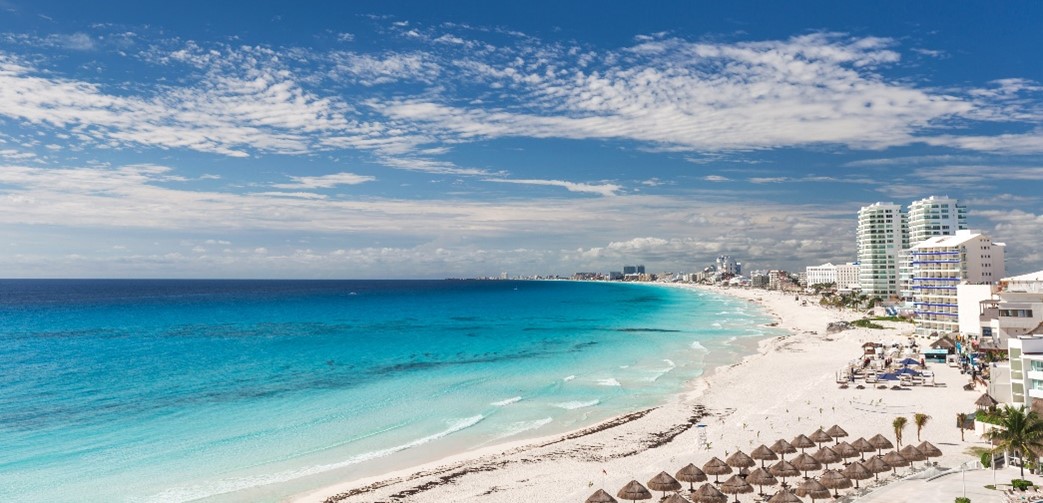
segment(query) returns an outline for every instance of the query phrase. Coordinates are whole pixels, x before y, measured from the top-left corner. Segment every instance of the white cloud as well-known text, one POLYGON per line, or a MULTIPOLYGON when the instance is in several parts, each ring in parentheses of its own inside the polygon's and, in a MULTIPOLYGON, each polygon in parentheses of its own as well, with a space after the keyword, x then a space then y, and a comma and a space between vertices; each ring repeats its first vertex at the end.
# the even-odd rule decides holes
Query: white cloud
POLYGON ((718 175, 706 175, 703 179, 707 181, 714 182, 724 182, 731 181, 731 179, 727 177, 718 175))
POLYGON ((589 193, 598 194, 604 196, 615 196, 623 188, 616 184, 594 184, 578 183, 560 180, 520 179, 507 179, 487 178, 482 181, 490 182, 527 185, 551 186, 562 187, 570 192, 589 193))
POLYGON ((272 184, 274 188, 288 189, 308 189, 331 188, 341 185, 355 185, 377 180, 374 176, 359 175, 347 172, 318 176, 290 176, 295 181, 291 183, 272 184))

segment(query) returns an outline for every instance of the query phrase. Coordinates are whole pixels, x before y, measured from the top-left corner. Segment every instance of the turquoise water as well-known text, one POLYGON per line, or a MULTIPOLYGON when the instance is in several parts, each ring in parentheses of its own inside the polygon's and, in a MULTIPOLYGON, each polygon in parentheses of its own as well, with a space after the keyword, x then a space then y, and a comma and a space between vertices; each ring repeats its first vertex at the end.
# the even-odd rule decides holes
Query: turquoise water
POLYGON ((440 458, 465 449, 562 432, 663 400, 709 366, 736 360, 744 348, 736 341, 765 334, 758 325, 769 321, 742 301, 678 289, 646 285, 566 282, 453 281, 4 281, 0 286, 0 501, 273 501, 343 480, 372 475, 440 458))

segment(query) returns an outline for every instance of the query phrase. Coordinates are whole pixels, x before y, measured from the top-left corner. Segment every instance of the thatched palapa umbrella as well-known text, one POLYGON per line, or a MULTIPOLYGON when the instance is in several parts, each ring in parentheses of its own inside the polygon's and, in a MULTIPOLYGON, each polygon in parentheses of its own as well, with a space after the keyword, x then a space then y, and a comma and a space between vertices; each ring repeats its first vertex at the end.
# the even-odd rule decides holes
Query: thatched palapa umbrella
POLYGON ((599 489, 586 500, 585 503, 618 503, 616 499, 602 489, 599 489))
POLYGON ((834 439, 835 443, 839 443, 839 438, 848 436, 848 433, 838 425, 835 424, 825 431, 828 435, 834 439))
POLYGON ((782 459, 767 469, 773 476, 782 478, 782 486, 786 487, 785 478, 787 477, 791 477, 800 475, 800 470, 791 463, 782 459))
POLYGON ((690 499, 695 503, 727 503, 727 496, 721 492, 712 484, 707 483, 702 485, 699 489, 690 493, 690 499))
POLYGON ((754 491, 753 487, 738 475, 732 475, 729 479, 722 483, 720 488, 721 492, 728 494, 735 494, 735 502, 738 503, 738 494, 752 493, 754 491))
POLYGON ((803 454, 804 449, 811 447, 815 447, 816 445, 814 441, 808 437, 800 433, 792 442, 793 446, 800 449, 803 454))
POLYGON ((790 443, 784 439, 780 439, 773 444, 770 448, 775 453, 780 455, 780 458, 784 460, 785 454, 796 453, 797 451, 795 447, 790 443))
POLYGON ((702 466, 702 470, 708 475, 715 475, 715 484, 720 484, 719 475, 728 474, 732 472, 731 468, 728 464, 716 457, 714 457, 702 466))
POLYGON ((764 496, 763 486, 770 486, 778 484, 778 481, 765 468, 757 468, 748 474, 745 479, 747 483, 759 486, 759 495, 764 496))
POLYGON ((823 443, 826 443, 833 440, 833 437, 820 428, 809 436, 810 439, 820 445, 823 443))
POLYGON ((827 469, 829 468, 829 464, 838 462, 842 459, 839 453, 838 453, 829 447, 823 447, 811 455, 816 459, 816 460, 824 464, 827 469))
POLYGON ((690 502, 679 494, 679 493, 675 493, 661 500, 661 503, 688 503, 690 502))
POLYGON ((660 473, 648 481, 648 487, 649 489, 663 492, 664 499, 667 491, 678 491, 682 489, 682 485, 673 477, 664 471, 660 473))
POLYGON ((845 461, 849 458, 859 457, 860 451, 853 446, 849 443, 845 441, 846 442, 841 442, 835 445, 832 449, 840 455, 845 461))
POLYGON ((652 499, 652 494, 642 485, 637 480, 633 480, 625 486, 617 493, 617 497, 634 502, 638 500, 652 499))
POLYGON ((852 487, 852 483, 850 479, 845 476, 841 473, 835 470, 826 470, 820 475, 819 480, 822 485, 826 487, 834 490, 834 499, 839 497, 838 489, 844 489, 852 487))
POLYGON ((763 444, 756 448, 750 453, 750 457, 757 460, 761 460, 761 466, 763 469, 765 460, 771 460, 773 461, 779 459, 777 454, 763 444))
POLYGON ((802 503, 802 500, 790 491, 785 489, 781 489, 774 495, 768 499, 767 503, 802 503))
POLYGON ((893 474, 897 475, 897 467, 902 467, 911 465, 909 460, 908 460, 898 452, 892 451, 883 456, 883 460, 894 470, 893 474))
POLYGON ((943 453, 936 446, 926 441, 922 441, 917 447, 922 453, 928 457, 940 457, 943 453))
POLYGON ((916 461, 925 461, 929 458, 926 455, 913 445, 905 445, 899 452, 902 456, 911 462, 916 461))
POLYGON ((864 462, 864 453, 869 452, 875 452, 877 451, 876 447, 875 447, 864 438, 860 437, 850 444, 855 448, 861 452, 861 458, 864 462))
POLYGON ((829 498, 831 494, 828 488, 827 488, 814 478, 810 478, 806 480, 796 489, 795 494, 802 497, 810 497, 813 503, 815 499, 829 498))
POLYGON ((975 405, 977 406, 979 410, 983 410, 990 409, 996 406, 999 402, 995 400, 992 396, 987 393, 985 393, 975 401, 975 405))
POLYGON ((804 477, 807 478, 807 472, 811 470, 818 470, 822 468, 821 463, 812 456, 805 453, 802 453, 795 457, 791 462, 796 468, 804 472, 804 477))
POLYGON ((873 477, 874 473, 870 470, 862 463, 858 461, 853 461, 846 466, 841 473, 845 476, 854 481, 855 489, 859 488, 858 483, 859 480, 865 480, 873 477))
POLYGON ((745 469, 755 466, 757 462, 740 450, 739 450, 727 458, 726 462, 728 465, 739 469, 738 473, 741 477, 745 477, 750 472, 745 469))
POLYGON ((879 455, 883 449, 890 449, 894 448, 893 444, 885 437, 880 434, 876 434, 868 440, 871 445, 876 448, 879 455))
POLYGON ((870 460, 865 462, 864 464, 870 471, 874 473, 874 480, 878 480, 878 474, 893 468, 879 455, 875 455, 870 458, 870 460))
POLYGON ((681 469, 675 474, 675 478, 680 481, 689 482, 690 484, 690 491, 694 491, 694 483, 699 482, 706 481, 707 477, 705 473, 693 464, 689 464, 681 469))

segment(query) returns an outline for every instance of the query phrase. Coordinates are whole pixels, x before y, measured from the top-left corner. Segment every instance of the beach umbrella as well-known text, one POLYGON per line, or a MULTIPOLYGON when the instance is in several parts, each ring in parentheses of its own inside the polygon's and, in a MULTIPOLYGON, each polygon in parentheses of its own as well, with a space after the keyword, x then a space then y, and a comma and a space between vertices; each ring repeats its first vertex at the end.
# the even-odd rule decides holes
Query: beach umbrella
POLYGON ((678 491, 682 489, 682 485, 673 477, 664 471, 663 471, 648 481, 648 487, 649 489, 663 492, 663 497, 665 497, 667 491, 678 491))
POLYGON ((801 499, 787 489, 780 489, 777 493, 767 500, 767 503, 802 503, 801 499))
POLYGON ((874 473, 874 480, 878 480, 878 474, 891 469, 891 466, 879 455, 875 455, 870 458, 870 460, 865 462, 864 466, 874 473))
POLYGON ((776 477, 779 477, 783 479, 782 484, 785 488, 785 477, 791 477, 800 475, 800 470, 791 463, 782 459, 768 468, 769 473, 776 477))
POLYGON ((868 440, 871 445, 876 448, 879 454, 882 449, 892 449, 894 446, 887 438, 880 434, 876 434, 868 440))
POLYGON ((916 461, 925 461, 929 458, 925 454, 916 447, 910 444, 903 447, 899 452, 902 456, 911 462, 916 461))
POLYGON ((773 461, 779 459, 777 454, 765 445, 763 444, 751 451, 750 456, 752 458, 761 461, 761 467, 764 468, 764 461, 769 460, 773 461))
POLYGON ((586 500, 585 503, 618 503, 616 499, 602 489, 599 489, 586 500))
POLYGON ((860 437, 850 444, 861 453, 861 458, 864 462, 864 454, 867 452, 875 452, 878 450, 864 438, 860 437))
POLYGON ((802 452, 791 461, 795 467, 804 472, 804 477, 807 478, 807 472, 811 470, 818 470, 822 468, 822 464, 812 456, 802 452))
POLYGON ((801 434, 794 438, 794 440, 790 443, 795 447, 801 449, 802 454, 805 449, 811 447, 815 447, 816 445, 814 441, 808 437, 802 434, 801 434))
POLYGON ((694 486, 693 483, 698 482, 706 481, 707 477, 705 473, 693 464, 689 464, 681 469, 675 474, 675 478, 680 481, 690 482, 690 490, 694 490, 694 486))
POLYGON ((808 437, 817 444, 825 443, 833 440, 833 437, 820 428, 813 433, 808 437))
POLYGON ((942 452, 935 446, 927 441, 922 441, 917 447, 922 453, 928 457, 938 457, 942 456, 942 452))
POLYGON ((860 451, 846 441, 845 442, 841 442, 835 445, 832 449, 842 457, 846 460, 848 458, 858 457, 860 455, 860 451))
POLYGON ((716 457, 714 457, 702 466, 702 470, 708 475, 714 475, 715 479, 714 483, 719 485, 719 475, 728 474, 732 472, 731 468, 728 464, 716 457))
POLYGON ((617 497, 634 502, 638 500, 652 499, 653 497, 651 493, 642 485, 637 480, 632 480, 617 493, 617 497))
POLYGON ((688 503, 690 502, 679 494, 679 493, 675 493, 661 500, 661 503, 688 503))
POLYGON ((765 468, 757 468, 747 475, 745 479, 747 483, 759 486, 759 495, 764 496, 763 486, 767 485, 769 486, 778 484, 778 481, 765 468))
POLYGON ((848 436, 848 433, 838 425, 835 424, 825 431, 828 435, 834 439, 835 443, 839 443, 839 438, 848 436))
POLYGON ((834 490, 834 499, 839 497, 838 489, 844 489, 852 487, 852 481, 841 473, 835 470, 826 470, 819 476, 819 480, 822 485, 826 487, 834 490))
POLYGON ((735 502, 738 503, 738 494, 752 493, 754 491, 753 487, 738 475, 732 475, 729 479, 722 483, 720 489, 722 493, 735 495, 735 502))
POLYGON ((814 478, 809 478, 802 483, 795 491, 795 494, 802 497, 810 497, 813 503, 815 499, 829 498, 831 494, 828 488, 827 488, 814 478))
POLYGON ((894 470, 893 474, 897 475, 897 467, 902 467, 911 465, 909 460, 908 460, 897 451, 891 451, 883 456, 883 460, 894 470))
POLYGON ((713 484, 705 483, 698 489, 690 493, 689 498, 695 503, 727 503, 727 496, 718 490, 713 484))
POLYGON ((838 453, 829 447, 822 447, 811 456, 816 459, 816 460, 824 464, 827 469, 829 464, 839 462, 842 458, 839 453, 838 453))
POLYGON ((850 479, 854 481, 856 490, 858 487, 858 481, 868 479, 873 477, 873 472, 867 468, 864 464, 858 461, 853 461, 846 466, 841 473, 850 479))
POLYGON ((989 409, 999 404, 992 396, 987 393, 985 393, 974 402, 976 406, 980 409, 989 409))
POLYGON ((898 363, 902 365, 913 366, 919 366, 920 362, 917 360, 910 358, 905 358, 898 363))
POLYGON ((769 448, 777 454, 779 454, 781 459, 784 459, 785 454, 793 453, 797 452, 796 448, 790 443, 783 439, 779 439, 769 448))
POLYGON ((727 458, 726 463, 730 466, 737 468, 749 468, 756 465, 756 461, 740 450, 739 450, 727 458))

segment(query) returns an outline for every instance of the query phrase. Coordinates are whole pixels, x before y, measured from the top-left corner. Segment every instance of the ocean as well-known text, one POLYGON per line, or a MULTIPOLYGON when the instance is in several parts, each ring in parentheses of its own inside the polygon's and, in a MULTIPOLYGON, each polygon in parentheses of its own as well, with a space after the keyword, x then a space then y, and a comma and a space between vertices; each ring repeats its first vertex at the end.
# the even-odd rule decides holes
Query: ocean
POLYGON ((746 302, 707 293, 653 285, 549 281, 320 281, 0 280, 0 501, 213 502, 274 501, 334 483, 435 460, 468 449, 568 431, 661 402, 708 368, 738 360, 754 339, 768 334, 768 318, 746 302))

